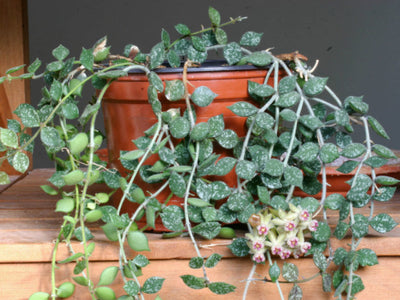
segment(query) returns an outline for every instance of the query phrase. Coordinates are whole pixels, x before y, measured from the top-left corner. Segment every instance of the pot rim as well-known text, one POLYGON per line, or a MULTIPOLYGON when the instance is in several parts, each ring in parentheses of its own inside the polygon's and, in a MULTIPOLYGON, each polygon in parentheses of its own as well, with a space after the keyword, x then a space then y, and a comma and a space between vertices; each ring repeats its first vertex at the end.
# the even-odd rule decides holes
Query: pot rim
MULTIPOLYGON (((239 71, 248 70, 263 70, 268 69, 270 65, 259 67, 252 65, 247 64, 245 65, 229 65, 226 60, 221 60, 216 59, 212 60, 207 60, 201 63, 199 67, 191 67, 187 68, 188 73, 207 72, 239 71)), ((173 68, 166 62, 161 65, 161 67, 151 70, 159 74, 178 73, 183 73, 183 66, 173 68)), ((145 72, 141 69, 137 69, 133 68, 128 71, 128 74, 142 74, 145 72)))

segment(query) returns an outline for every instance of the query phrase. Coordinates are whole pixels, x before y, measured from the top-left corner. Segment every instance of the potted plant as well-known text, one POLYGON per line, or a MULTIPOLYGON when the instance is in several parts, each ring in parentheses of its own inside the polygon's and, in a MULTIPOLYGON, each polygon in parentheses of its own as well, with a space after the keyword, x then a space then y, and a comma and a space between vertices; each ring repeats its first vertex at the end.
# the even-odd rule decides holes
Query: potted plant
MULTIPOLYGON (((40 138, 50 158, 54 160, 56 169, 44 191, 59 197, 55 210, 65 213, 60 232, 55 241, 52 263, 52 290, 33 293, 31 300, 66 298, 72 295, 76 284, 87 286, 91 299, 116 299, 114 291, 108 287, 119 273, 123 277, 125 294, 118 299, 144 299, 146 293, 157 293, 162 287, 162 274, 156 274, 141 284, 138 278, 149 262, 142 253, 132 258, 127 256, 126 245, 136 251, 150 250, 145 229, 157 229, 159 219, 167 237, 186 235, 193 243, 197 256, 190 260, 190 267, 203 269, 203 277, 182 273, 182 282, 194 289, 207 288, 218 295, 235 292, 235 286, 225 282, 211 282, 208 276, 209 269, 221 260, 219 253, 203 258, 198 245, 198 239, 212 239, 217 236, 233 240, 228 247, 237 256, 250 256, 249 263, 253 265, 242 296, 246 298, 257 264, 269 264, 269 273, 263 281, 276 283, 282 300, 279 275, 283 272, 284 280, 293 285, 288 299, 300 299, 302 294, 297 266, 287 263, 282 271, 274 260, 311 255, 318 270, 317 275, 322 277, 324 291, 333 291, 334 297, 351 299, 364 287, 357 268, 377 264, 377 258, 373 250, 356 248, 370 227, 383 234, 397 225, 388 214, 374 215, 373 202, 391 200, 398 180, 385 174, 379 176, 375 170, 396 156, 389 148, 371 142, 371 131, 387 138, 386 132, 377 120, 368 114, 368 106, 361 97, 351 96, 342 100, 327 85, 327 78, 313 75, 315 68, 306 64, 307 58, 297 52, 274 56, 270 49, 259 51, 248 50, 259 45, 262 33, 245 32, 239 42, 229 42, 223 27, 244 20, 240 17, 222 23, 219 12, 209 7, 211 27, 192 32, 184 23, 174 27, 180 36, 173 42, 165 29, 161 33, 161 41, 145 54, 133 45, 128 45, 122 55, 111 54, 106 38, 101 39, 91 48, 83 49, 78 60, 69 57, 69 50, 61 45, 52 51, 55 61, 47 64, 42 74, 36 74, 42 63, 36 59, 23 75, 14 75, 22 66, 11 68, 1 80, 44 78, 43 97, 36 108, 28 104, 21 105, 15 112, 21 121, 10 120, 7 128, 0 128, 0 145, 6 159, 21 173, 27 170, 34 139, 40 138), (109 240, 120 244, 119 265, 104 269, 99 282, 93 282, 90 277, 90 255, 94 247, 89 224, 98 221, 105 223, 102 227, 109 240), (353 172, 346 193, 328 193, 327 166, 341 157, 347 158, 340 163, 338 170, 343 173, 353 172), (110 159, 108 163, 100 159, 98 150, 103 142, 103 134, 96 129, 96 120, 103 104, 110 159), (55 269, 61 263, 75 263, 75 275, 70 282, 56 286, 55 269), (206 67, 208 52, 214 50, 223 54, 225 61, 210 73, 206 67), (81 112, 78 105, 84 88, 90 84, 98 91, 81 112), (330 239, 343 239, 348 233, 352 235, 350 249, 333 249, 330 239), (89 187, 96 183, 104 183, 111 189, 110 193, 89 193, 89 187), (62 243, 69 247, 71 256, 59 262, 56 251, 62 243), (326 210, 338 210, 339 216, 337 224, 328 224, 326 210), (353 142, 352 135, 358 125, 364 134, 364 143, 353 142), (78 253, 71 246, 71 239, 81 240, 84 250, 78 253), (358 213, 357 209, 369 205, 371 209, 369 217, 358 213), (129 112, 127 121, 120 118, 125 111, 129 112), (237 236, 236 228, 249 232, 237 236), (370 170, 368 175, 361 171, 364 167, 370 170), (115 207, 108 203, 112 195, 115 207)), ((1 172, 0 183, 8 183, 7 173, 1 172)))

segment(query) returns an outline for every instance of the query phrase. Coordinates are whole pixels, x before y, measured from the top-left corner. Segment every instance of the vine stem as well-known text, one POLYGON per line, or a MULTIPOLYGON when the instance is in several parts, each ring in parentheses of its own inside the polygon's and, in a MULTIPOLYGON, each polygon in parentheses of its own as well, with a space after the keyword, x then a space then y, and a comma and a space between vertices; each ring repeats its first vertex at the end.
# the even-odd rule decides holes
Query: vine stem
POLYGON ((254 263, 247 278, 246 283, 243 294, 242 300, 245 300, 247 296, 248 291, 250 284, 253 280, 253 276, 255 272, 257 265, 258 264, 254 263))

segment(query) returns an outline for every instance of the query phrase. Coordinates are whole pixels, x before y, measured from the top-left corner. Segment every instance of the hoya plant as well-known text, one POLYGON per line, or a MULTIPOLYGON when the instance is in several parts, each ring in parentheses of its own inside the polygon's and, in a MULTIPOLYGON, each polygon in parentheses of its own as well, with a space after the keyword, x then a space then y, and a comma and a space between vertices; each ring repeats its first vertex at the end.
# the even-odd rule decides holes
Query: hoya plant
MULTIPOLYGON (((208 13, 211 23, 210 27, 193 30, 182 24, 175 25, 174 40, 164 28, 161 32, 161 40, 146 54, 130 43, 120 55, 113 54, 104 37, 89 48, 83 48, 78 58, 70 56, 70 51, 61 45, 53 50, 54 61, 44 64, 38 59, 27 67, 22 75, 16 75, 25 65, 9 69, 0 82, 18 79, 43 79, 42 97, 37 106, 22 103, 14 113, 20 118, 8 121, 8 128, 0 128, 0 162, 7 161, 20 173, 27 171, 35 139, 40 139, 49 157, 55 164, 55 172, 41 189, 57 198, 56 211, 64 214, 60 231, 55 238, 51 267, 51 290, 32 292, 31 300, 67 298, 73 295, 76 285, 86 286, 89 299, 145 299, 147 294, 159 293, 165 279, 161 271, 144 281, 141 277, 150 262, 143 253, 131 257, 131 251, 151 251, 145 229, 153 229, 160 218, 166 230, 163 237, 186 236, 191 240, 197 255, 189 261, 190 268, 203 270, 203 276, 181 274, 182 281, 191 289, 208 289, 215 294, 242 293, 245 299, 253 281, 276 285, 281 299, 302 299, 301 283, 313 279, 322 281, 323 292, 331 292, 335 299, 352 299, 365 288, 358 270, 379 263, 373 250, 358 247, 370 228, 385 234, 397 225, 388 214, 374 214, 375 201, 389 201, 393 196, 397 180, 388 176, 377 176, 375 170, 397 156, 387 147, 372 142, 371 133, 389 137, 378 121, 368 113, 368 104, 359 96, 339 97, 328 86, 328 78, 314 75, 315 67, 307 66, 307 58, 298 53, 275 55, 269 50, 259 50, 262 33, 250 31, 243 34, 238 42, 229 41, 224 27, 246 19, 241 17, 222 22, 219 12, 210 6, 208 13), (124 169, 116 170, 100 159, 98 152, 104 137, 96 123, 104 96, 111 85, 134 69, 142 71, 148 78, 148 99, 157 121, 132 142, 132 150, 121 151, 119 159, 124 169), (214 115, 201 122, 196 121, 198 108, 211 106, 217 95, 210 87, 200 86, 190 92, 191 83, 187 75, 188 70, 205 62, 210 52, 222 55, 226 65, 251 65, 265 71, 264 83, 249 81, 245 91, 252 100, 239 101, 229 106, 229 110, 245 120, 245 133, 240 133, 243 128, 226 129, 224 115, 214 115), (232 282, 212 282, 208 275, 223 257, 218 252, 206 257, 200 252, 199 241, 216 237, 230 239, 228 248, 238 257, 248 256, 252 272, 242 275, 247 284, 242 292, 237 290, 232 282), (120 245, 119 263, 103 270, 97 283, 92 278, 93 272, 90 262, 97 238, 90 232, 91 222, 100 222, 107 239, 120 245), (346 174, 354 172, 346 193, 327 193, 329 183, 326 171, 330 164, 339 161, 338 171, 346 174), (305 278, 295 264, 285 259, 311 256, 316 267, 315 275, 305 278), (73 277, 60 285, 56 277, 56 269, 63 264, 74 264, 73 277), (182 71, 182 79, 162 80, 157 72, 166 66, 182 71), (163 109, 162 101, 183 101, 186 109, 163 109), (111 286, 117 277, 121 275, 124 294, 118 296, 111 286), (351 237, 348 247, 333 248, 331 240, 343 240, 347 236, 351 237), (128 214, 120 210, 125 202, 137 203, 136 209, 128 214), (100 183, 107 185, 110 192, 98 192, 90 186, 100 183), (338 220, 331 224, 327 217, 328 210, 338 211, 338 220), (157 187, 150 193, 139 185, 138 179, 157 187), (59 247, 67 247, 71 256, 61 259, 58 254, 59 247), (268 274, 256 274, 259 263, 269 266, 268 274), (182 205, 167 205, 171 196, 181 198, 182 205), (234 176, 235 186, 229 186, 225 181, 227 174, 234 176), (292 285, 290 294, 284 295, 281 288, 283 284, 292 285), (110 196, 120 195, 116 207, 109 204, 110 196), (71 240, 81 240, 82 250, 75 250, 71 240), (145 215, 146 225, 140 228, 136 222, 145 215), (357 212, 363 207, 370 207, 368 216, 357 212), (353 141, 353 133, 358 131, 362 142, 353 141), (169 190, 169 199, 160 199, 160 194, 169 190), (89 91, 95 94, 89 101, 83 95, 89 91), (361 168, 369 168, 370 174, 361 173, 361 168), (155 156, 154 164, 148 165, 148 159, 155 156), (277 265, 277 260, 285 260, 282 268, 277 265), (221 157, 221 148, 226 150, 221 157)), ((0 184, 7 184, 10 180, 6 173, 0 171, 0 184)))

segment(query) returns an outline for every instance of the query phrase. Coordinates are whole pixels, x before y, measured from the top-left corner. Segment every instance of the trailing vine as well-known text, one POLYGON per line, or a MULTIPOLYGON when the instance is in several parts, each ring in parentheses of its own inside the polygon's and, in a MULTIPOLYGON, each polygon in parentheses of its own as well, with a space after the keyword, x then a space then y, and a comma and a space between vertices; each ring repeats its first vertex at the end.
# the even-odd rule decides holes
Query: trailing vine
MULTIPOLYGON (((368 114, 368 105, 362 97, 350 96, 342 100, 327 85, 328 79, 314 74, 317 64, 313 67, 306 65, 307 58, 297 52, 275 56, 270 50, 250 50, 259 46, 262 34, 251 31, 244 33, 239 42, 229 42, 223 27, 245 20, 242 16, 222 23, 219 12, 209 7, 210 27, 192 32, 184 23, 174 26, 179 36, 173 42, 165 28, 161 33, 161 41, 147 53, 142 53, 136 45, 128 44, 122 56, 111 54, 105 37, 88 49, 83 48, 78 60, 69 56, 69 50, 61 45, 52 51, 55 61, 48 63, 42 73, 36 74, 41 66, 41 60, 35 60, 22 75, 14 75, 25 66, 13 67, 0 79, 0 83, 17 79, 44 79, 43 97, 36 108, 29 104, 23 104, 14 112, 21 120, 9 120, 8 128, 0 128, 0 163, 6 160, 18 171, 25 173, 29 166, 28 152, 33 152, 33 140, 40 138, 49 156, 55 163, 55 172, 49 180, 51 185, 42 186, 44 192, 59 197, 55 211, 64 213, 62 224, 54 244, 51 267, 51 291, 35 292, 29 300, 65 298, 72 296, 76 285, 87 286, 90 299, 116 299, 116 294, 110 286, 119 274, 122 278, 124 293, 118 299, 145 299, 146 294, 159 293, 165 279, 158 273, 142 282, 140 277, 150 262, 143 253, 130 257, 131 251, 151 251, 145 229, 154 228, 160 219, 166 230, 164 237, 189 236, 196 253, 189 263, 192 269, 202 269, 203 277, 182 273, 181 280, 192 289, 207 289, 216 294, 237 293, 234 283, 212 281, 207 273, 223 258, 217 252, 207 257, 202 254, 198 239, 229 238, 229 248, 235 256, 250 256, 251 270, 247 277, 242 297, 246 299, 252 282, 274 283, 281 299, 302 299, 301 283, 321 277, 323 291, 332 293, 336 299, 353 299, 364 287, 358 268, 377 264, 377 257, 373 250, 358 247, 370 228, 385 234, 397 225, 388 214, 374 214, 374 201, 388 201, 393 197, 398 180, 384 175, 377 176, 375 170, 397 156, 387 147, 371 142, 371 131, 386 138, 387 134, 378 121, 368 114), (148 98, 157 122, 133 140, 132 149, 121 149, 119 160, 123 167, 117 170, 100 159, 97 151, 102 145, 104 136, 95 126, 103 100, 112 84, 132 72, 144 74, 149 81, 148 98), (244 136, 237 132, 242 128, 226 129, 224 115, 215 115, 202 122, 197 121, 197 109, 211 105, 218 96, 208 86, 194 86, 187 75, 205 62, 210 51, 222 52, 227 65, 243 66, 266 71, 263 83, 249 81, 246 91, 252 100, 239 101, 228 107, 233 114, 245 119, 246 128, 244 136), (120 246, 118 265, 103 269, 98 282, 93 282, 90 260, 96 243, 90 228, 91 222, 102 222, 106 237, 120 246), (338 172, 353 174, 346 194, 328 192, 329 181, 326 170, 334 162, 339 162, 338 172), (295 264, 285 261, 290 257, 298 258, 304 256, 312 256, 317 272, 308 278, 303 278, 295 264), (58 285, 55 271, 61 264, 75 263, 73 280, 58 285), (77 103, 83 102, 82 91, 89 84, 98 92, 81 113, 77 103), (168 66, 182 73, 181 79, 163 80, 159 71, 168 66), (341 240, 351 234, 350 248, 332 248, 332 239, 341 240), (182 101, 184 108, 164 110, 162 103, 164 96, 169 102, 182 101), (110 191, 91 194, 89 187, 96 183, 106 184, 110 191), (358 125, 363 129, 365 143, 354 142, 352 135, 358 125), (260 279, 256 271, 259 264, 268 264, 269 272, 260 279), (154 191, 145 191, 137 180, 158 184, 154 191), (338 211, 338 223, 330 224, 327 215, 328 210, 338 211), (70 253, 69 257, 59 261, 58 250, 64 244, 70 253), (233 169, 237 184, 232 188, 224 180, 233 169), (137 203, 136 209, 128 214, 123 212, 125 202, 137 203), (283 295, 282 284, 292 284, 290 295, 283 295), (182 206, 168 204, 172 197, 182 199, 182 206), (73 238, 81 241, 83 250, 74 249, 73 238), (368 216, 356 212, 367 205, 370 209, 368 216), (108 205, 109 198, 118 196, 117 206, 108 205), (146 224, 140 228, 137 222, 146 216, 146 224), (371 175, 364 174, 361 168, 369 168, 371 175), (165 200, 160 195, 166 191, 170 194, 165 200), (217 147, 227 150, 222 157, 217 147), (155 162, 149 165, 147 160, 155 157, 155 162), (284 260, 283 266, 279 267, 277 260, 284 260)), ((0 184, 9 183, 8 174, 0 171, 0 184)))

